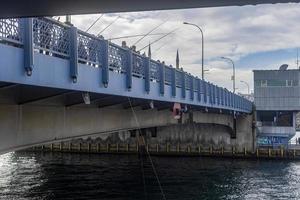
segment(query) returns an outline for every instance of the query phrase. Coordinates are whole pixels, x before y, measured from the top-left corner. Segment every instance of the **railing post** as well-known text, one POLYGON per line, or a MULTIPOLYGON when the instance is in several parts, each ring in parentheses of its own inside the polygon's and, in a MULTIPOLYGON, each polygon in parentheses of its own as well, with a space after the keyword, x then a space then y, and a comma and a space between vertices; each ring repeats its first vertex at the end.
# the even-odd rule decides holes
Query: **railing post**
POLYGON ((129 48, 127 51, 127 62, 126 77, 126 86, 128 90, 131 90, 132 86, 132 70, 133 66, 132 57, 132 52, 129 48))
POLYGON ((107 87, 109 82, 109 44, 107 40, 101 40, 100 42, 101 52, 99 56, 100 56, 99 60, 101 60, 102 74, 102 85, 103 83, 104 87, 107 87))
POLYGON ((176 97, 176 69, 175 68, 171 68, 171 81, 172 95, 174 97, 176 97))
POLYGON ((25 71, 28 76, 31 76, 34 65, 34 58, 33 51, 34 53, 33 44, 33 18, 26 18, 23 20, 24 26, 24 67, 25 71))
POLYGON ((164 64, 161 63, 159 66, 160 74, 159 82, 160 88, 160 94, 163 95, 164 95, 165 88, 164 90, 165 84, 165 68, 164 64))
POLYGON ((197 93, 199 103, 201 100, 201 88, 202 84, 200 79, 198 78, 196 78, 197 86, 197 93))
POLYGON ((184 71, 181 71, 182 77, 182 81, 181 79, 182 83, 182 88, 181 86, 182 94, 182 98, 186 98, 186 80, 185 82, 186 76, 184 71))
POLYGON ((191 100, 194 100, 194 82, 195 80, 193 76, 190 76, 190 96, 191 100))
POLYGON ((208 83, 204 81, 202 81, 203 85, 202 83, 203 93, 204 103, 207 103, 207 88, 208 90, 207 86, 208 88, 208 83))
POLYGON ((73 26, 71 26, 70 29, 70 70, 71 78, 74 84, 75 83, 77 82, 78 70, 78 47, 77 34, 78 36, 77 28, 73 26))
POLYGON ((150 58, 146 57, 144 59, 144 67, 145 65, 144 69, 145 71, 144 70, 145 74, 144 72, 145 80, 145 89, 146 93, 149 93, 150 91, 150 58))
POLYGON ((209 103, 212 104, 213 104, 213 89, 212 84, 209 83, 208 85, 209 89, 208 93, 209 91, 209 103))

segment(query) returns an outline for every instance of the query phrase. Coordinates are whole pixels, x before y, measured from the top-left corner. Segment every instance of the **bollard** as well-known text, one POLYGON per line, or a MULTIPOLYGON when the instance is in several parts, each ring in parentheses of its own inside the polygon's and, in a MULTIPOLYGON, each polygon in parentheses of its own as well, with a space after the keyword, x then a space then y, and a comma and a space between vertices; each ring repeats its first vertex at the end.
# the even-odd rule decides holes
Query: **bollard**
POLYGON ((245 146, 244 148, 244 154, 246 157, 247 154, 247 150, 245 146))
POLYGON ((296 151, 297 150, 293 149, 293 155, 294 159, 296 156, 296 151))
POLYGON ((285 157, 284 156, 284 151, 282 147, 281 148, 280 150, 281 158, 285 157))
POLYGON ((271 157, 271 150, 272 149, 268 148, 268 157, 271 157))
POLYGON ((91 145, 92 144, 88 143, 88 152, 92 151, 91 150, 91 145))
POLYGON ((109 152, 110 150, 110 145, 111 144, 107 143, 106 150, 106 152, 109 152))
POLYGON ((62 151, 62 143, 60 143, 59 146, 59 150, 62 151))
POLYGON ((235 147, 233 145, 232 150, 232 155, 235 155, 235 147))
POLYGON ((97 152, 100 152, 101 148, 100 143, 98 143, 97 146, 97 152))
POLYGON ((201 146, 199 144, 198 149, 200 155, 201 153, 201 146))
POLYGON ((259 149, 257 147, 256 152, 257 159, 259 156, 259 149))

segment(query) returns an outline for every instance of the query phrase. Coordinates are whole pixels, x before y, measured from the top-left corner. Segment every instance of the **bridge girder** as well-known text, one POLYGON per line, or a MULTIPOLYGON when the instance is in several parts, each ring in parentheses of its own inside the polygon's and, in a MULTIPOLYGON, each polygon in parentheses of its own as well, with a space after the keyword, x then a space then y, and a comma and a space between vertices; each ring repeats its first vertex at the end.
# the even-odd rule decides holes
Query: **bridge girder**
POLYGON ((14 0, 2 2, 0 9, 0 18, 15 17, 38 16, 51 16, 71 14, 83 14, 106 13, 121 12, 144 11, 156 10, 179 9, 207 7, 232 6, 239 6, 248 5, 265 4, 284 3, 299 2, 299 0, 225 0, 185 0, 163 0, 165 1, 157 0, 111 0, 107 1, 101 0, 63 0, 65 1, 57 0, 41 0, 19 1, 14 0))

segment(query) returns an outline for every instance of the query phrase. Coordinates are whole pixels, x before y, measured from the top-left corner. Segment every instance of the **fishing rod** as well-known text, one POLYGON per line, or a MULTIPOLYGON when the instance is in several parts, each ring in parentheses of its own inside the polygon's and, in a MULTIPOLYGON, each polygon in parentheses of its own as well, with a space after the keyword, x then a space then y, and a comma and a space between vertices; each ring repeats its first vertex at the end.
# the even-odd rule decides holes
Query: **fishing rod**
POLYGON ((102 14, 89 26, 85 32, 88 32, 103 16, 103 14, 102 14))
POLYGON ((112 38, 107 39, 109 40, 114 40, 127 38, 131 38, 145 36, 146 35, 147 36, 162 35, 167 34, 165 33, 154 33, 152 34, 147 34, 149 35, 145 34, 141 34, 133 35, 123 36, 112 38))
POLYGON ((99 35, 103 32, 113 24, 120 18, 120 16, 116 16, 118 17, 108 25, 97 34, 97 36, 101 36, 99 35))
POLYGON ((152 42, 140 49, 137 51, 140 51, 148 47, 148 46, 153 44, 157 42, 171 34, 178 30, 180 28, 177 28, 167 33, 161 37, 152 42))
POLYGON ((136 46, 137 42, 138 43, 142 40, 148 35, 150 34, 161 26, 167 22, 167 20, 161 23, 157 26, 155 27, 146 34, 144 34, 146 35, 136 41, 133 45, 134 46, 136 46))
POLYGON ((164 43, 152 52, 153 55, 155 53, 168 44, 170 44, 168 43, 172 40, 171 39, 169 40, 168 41, 164 43))

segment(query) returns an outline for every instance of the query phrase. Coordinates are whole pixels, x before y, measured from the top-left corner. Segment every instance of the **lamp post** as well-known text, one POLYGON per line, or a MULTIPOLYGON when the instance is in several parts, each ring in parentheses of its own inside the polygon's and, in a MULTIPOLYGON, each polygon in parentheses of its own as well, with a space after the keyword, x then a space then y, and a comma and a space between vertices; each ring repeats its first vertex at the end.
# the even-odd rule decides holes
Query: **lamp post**
POLYGON ((233 60, 227 57, 221 57, 221 58, 231 62, 232 63, 233 73, 232 77, 233 85, 233 93, 235 93, 235 66, 233 60))
POLYGON ((192 23, 184 22, 182 23, 186 25, 191 25, 196 27, 200 30, 202 38, 202 80, 204 80, 204 37, 202 29, 197 25, 192 23))
POLYGON ((248 96, 250 93, 250 88, 249 84, 245 81, 239 81, 242 83, 246 84, 248 89, 248 96))

